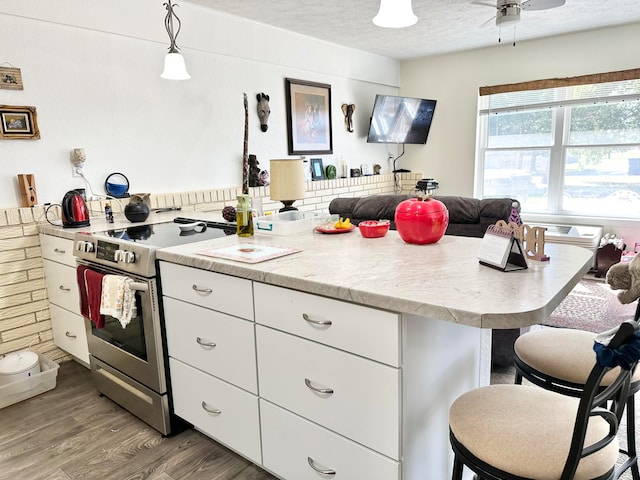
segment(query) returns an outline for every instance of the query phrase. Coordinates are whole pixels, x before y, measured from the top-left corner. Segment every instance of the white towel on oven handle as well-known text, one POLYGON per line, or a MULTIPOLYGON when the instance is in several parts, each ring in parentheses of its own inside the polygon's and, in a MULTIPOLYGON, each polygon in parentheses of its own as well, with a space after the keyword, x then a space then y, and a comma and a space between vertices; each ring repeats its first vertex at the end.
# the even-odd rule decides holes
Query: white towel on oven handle
POLYGON ((136 309, 135 290, 130 286, 134 281, 130 278, 125 276, 108 274, 103 277, 100 311, 101 315, 108 315, 120 321, 123 329, 130 323, 131 319, 137 315, 136 309))

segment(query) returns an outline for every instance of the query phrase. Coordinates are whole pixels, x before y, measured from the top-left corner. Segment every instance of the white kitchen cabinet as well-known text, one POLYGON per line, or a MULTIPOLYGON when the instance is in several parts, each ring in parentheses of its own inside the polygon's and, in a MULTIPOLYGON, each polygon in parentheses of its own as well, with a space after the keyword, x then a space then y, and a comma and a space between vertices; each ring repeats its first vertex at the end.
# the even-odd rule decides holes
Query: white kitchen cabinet
POLYGON ((303 337, 397 367, 400 365, 400 316, 396 313, 380 310, 261 283, 255 283, 254 287, 256 318, 256 322, 265 325, 303 337))
POLYGON ((160 266, 162 286, 166 336, 169 359, 172 396, 175 414, 193 424, 195 428, 258 464, 262 463, 259 416, 252 286, 250 281, 187 267, 161 262, 160 266))
POLYGON ((271 402, 396 460, 400 460, 400 370, 395 368, 265 327, 257 326, 256 330, 258 357, 260 396, 271 402))
POLYGON ((41 248, 45 278, 48 294, 54 343, 59 347, 72 355, 86 365, 89 365, 89 354, 84 319, 80 313, 79 304, 79 295, 76 276, 75 259, 73 255, 73 240, 47 235, 40 235, 41 248))
POLYGON ((452 455, 448 439, 447 413, 452 401, 465 391, 477 387, 485 335, 483 329, 407 314, 400 314, 302 292, 161 261, 161 265, 174 402, 177 414, 193 423, 195 427, 285 480, 313 480, 324 478, 399 480, 438 479, 450 476, 452 455), (228 351, 218 359, 194 342, 194 336, 226 347, 215 354, 235 348, 240 358, 228 351), (202 402, 210 409, 218 409, 233 419, 237 432, 203 409, 202 402), (257 390, 242 381, 250 376, 252 361, 257 369, 257 390), (202 298, 193 288, 194 284, 212 291, 202 298), (235 358, 238 364, 222 367, 222 363, 233 363, 235 358))
POLYGON ((249 320, 253 320, 253 302, 252 283, 248 280, 166 262, 161 262, 160 266, 162 282, 162 290, 164 295, 249 320))
POLYGON ((218 312, 167 297, 164 297, 164 303, 167 343, 169 355, 209 374, 214 375, 257 395, 256 360, 254 326, 253 322, 243 320, 218 312))
POLYGON ((270 403, 260 399, 260 405, 263 447, 263 466, 286 480, 317 480, 323 478, 382 480, 400 480, 400 463, 377 453, 270 403), (325 474, 319 473, 318 470, 324 470, 325 474))
POLYGON ((169 361, 172 381, 172 395, 175 413, 192 424, 200 431, 213 438, 256 463, 261 464, 260 429, 258 407, 258 397, 205 373, 174 358, 170 357, 169 361))

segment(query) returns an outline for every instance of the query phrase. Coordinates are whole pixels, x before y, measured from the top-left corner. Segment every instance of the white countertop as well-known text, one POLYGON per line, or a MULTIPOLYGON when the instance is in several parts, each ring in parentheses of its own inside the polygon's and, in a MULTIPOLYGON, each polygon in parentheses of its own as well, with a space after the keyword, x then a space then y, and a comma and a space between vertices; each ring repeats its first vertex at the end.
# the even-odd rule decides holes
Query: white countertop
POLYGON ((429 245, 413 245, 405 243, 394 230, 382 238, 370 239, 362 237, 357 229, 349 233, 333 235, 310 232, 287 236, 257 235, 246 240, 233 236, 157 250, 158 259, 342 300, 408 314, 486 328, 517 328, 543 322, 590 268, 592 261, 592 251, 571 245, 545 244, 545 252, 552 258, 546 262, 529 261, 529 269, 510 272, 502 272, 479 264, 476 257, 481 239, 445 235, 439 242, 429 245), (239 242, 263 244, 302 249, 298 253, 253 264, 202 256, 194 253, 210 247, 233 244, 239 242))

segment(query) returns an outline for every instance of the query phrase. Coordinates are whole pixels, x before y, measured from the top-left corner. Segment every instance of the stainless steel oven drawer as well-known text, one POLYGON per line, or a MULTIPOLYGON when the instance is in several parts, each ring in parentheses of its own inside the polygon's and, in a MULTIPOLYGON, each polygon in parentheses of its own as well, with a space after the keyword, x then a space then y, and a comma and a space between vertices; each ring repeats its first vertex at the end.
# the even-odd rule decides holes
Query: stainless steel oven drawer
POLYGON ((157 430, 164 435, 169 435, 171 428, 167 395, 160 395, 92 356, 90 361, 93 383, 97 390, 157 430))

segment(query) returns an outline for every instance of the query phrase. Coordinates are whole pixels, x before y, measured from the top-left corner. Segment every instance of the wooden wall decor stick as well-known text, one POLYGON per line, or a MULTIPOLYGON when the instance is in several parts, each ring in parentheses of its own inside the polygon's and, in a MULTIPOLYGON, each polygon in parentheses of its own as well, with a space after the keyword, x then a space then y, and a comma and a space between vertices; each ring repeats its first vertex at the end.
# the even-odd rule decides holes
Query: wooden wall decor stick
POLYGON ((244 100, 245 119, 244 134, 243 159, 243 169, 242 192, 244 194, 249 194, 249 168, 248 145, 248 136, 249 132, 248 127, 249 118, 248 109, 248 103, 247 94, 243 92, 244 100))
POLYGON ((21 203, 23 207, 30 207, 38 204, 35 183, 35 179, 33 174, 17 174, 18 184, 21 197, 21 203))

